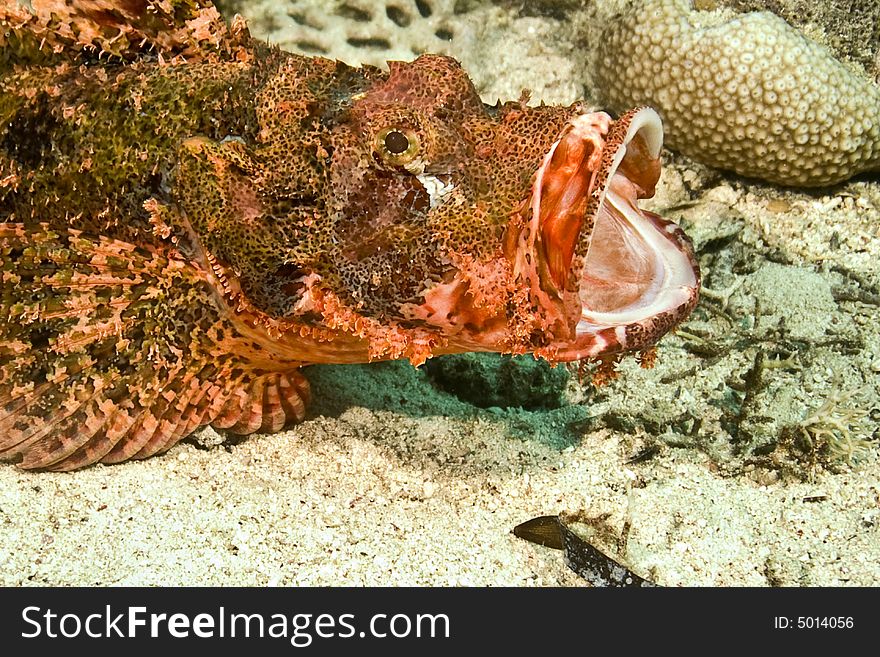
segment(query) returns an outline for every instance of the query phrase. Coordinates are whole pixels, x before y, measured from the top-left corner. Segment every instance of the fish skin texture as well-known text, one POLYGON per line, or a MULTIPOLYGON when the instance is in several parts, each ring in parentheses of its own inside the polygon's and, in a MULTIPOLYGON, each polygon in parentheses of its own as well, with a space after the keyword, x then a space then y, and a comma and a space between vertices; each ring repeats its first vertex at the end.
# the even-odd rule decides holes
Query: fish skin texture
MULTIPOLYGON (((252 40, 241 17, 226 23, 210 3, 185 0, 34 0, 28 10, 12 0, 0 1, 0 457, 28 469, 70 470, 98 462, 113 463, 163 452, 203 425, 242 434, 275 431, 304 418, 310 393, 303 365, 407 358, 417 365, 433 355, 465 351, 534 352, 551 359, 574 330, 579 267, 586 255, 591 221, 605 187, 580 190, 577 218, 564 214, 544 234, 543 254, 566 247, 544 266, 540 256, 517 258, 537 240, 529 225, 536 170, 545 170, 548 191, 566 168, 544 159, 586 107, 527 107, 523 101, 487 106, 481 102, 465 72, 450 58, 426 55, 410 63, 391 62, 389 71, 291 54, 252 40)), ((630 332, 608 328, 596 356, 648 348, 683 318, 697 300, 693 298, 652 324, 642 322, 630 332)), ((622 143, 627 116, 602 131, 601 143, 622 143)), ((653 166, 628 168, 634 177, 653 177, 653 166)), ((669 240, 692 257, 686 238, 674 233, 669 240)))

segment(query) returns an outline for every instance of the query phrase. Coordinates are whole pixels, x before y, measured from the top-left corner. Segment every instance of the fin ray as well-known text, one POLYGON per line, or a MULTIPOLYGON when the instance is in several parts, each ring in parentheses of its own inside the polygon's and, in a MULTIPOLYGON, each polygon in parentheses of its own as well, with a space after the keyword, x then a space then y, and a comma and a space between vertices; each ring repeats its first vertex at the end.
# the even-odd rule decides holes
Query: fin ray
POLYGON ((14 1, 0 8, 0 70, 21 61, 37 64, 51 64, 64 59, 75 61, 101 55, 118 57, 129 60, 162 55, 167 58, 182 54, 190 61, 212 52, 228 56, 245 42, 246 30, 242 27, 230 30, 210 0, 196 0, 186 3, 169 3, 158 0, 128 0, 124 3, 108 0, 31 0, 29 10, 14 1))
POLYGON ((0 459, 18 461, 22 468, 69 470, 100 461, 107 463, 149 456, 166 450, 200 426, 213 423, 237 433, 278 430, 290 421, 302 420, 309 387, 298 371, 271 371, 269 360, 257 367, 238 354, 236 329, 220 304, 207 274, 169 249, 94 237, 75 230, 7 223, 0 225, 0 441, 0 459))

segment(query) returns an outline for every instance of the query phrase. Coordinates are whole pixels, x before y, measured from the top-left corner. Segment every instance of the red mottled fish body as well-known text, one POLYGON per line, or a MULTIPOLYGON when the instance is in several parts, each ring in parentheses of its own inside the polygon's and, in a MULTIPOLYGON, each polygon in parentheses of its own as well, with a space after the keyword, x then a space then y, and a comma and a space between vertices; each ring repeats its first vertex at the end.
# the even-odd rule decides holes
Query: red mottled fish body
POLYGON ((242 434, 279 429, 304 417, 309 393, 302 366, 406 358, 417 364, 434 355, 470 351, 532 353, 552 361, 609 360, 627 352, 645 352, 687 315, 696 303, 700 278, 688 240, 676 225, 639 208, 637 200, 651 195, 659 175, 662 128, 654 110, 636 109, 616 119, 581 105, 528 107, 523 101, 486 106, 456 61, 427 54, 410 63, 390 62, 388 71, 290 54, 252 40, 241 18, 227 25, 208 2, 133 0, 33 1, 30 9, 2 0, 0 15, 0 457, 28 468, 67 470, 98 462, 111 463, 159 454, 204 424, 242 434))

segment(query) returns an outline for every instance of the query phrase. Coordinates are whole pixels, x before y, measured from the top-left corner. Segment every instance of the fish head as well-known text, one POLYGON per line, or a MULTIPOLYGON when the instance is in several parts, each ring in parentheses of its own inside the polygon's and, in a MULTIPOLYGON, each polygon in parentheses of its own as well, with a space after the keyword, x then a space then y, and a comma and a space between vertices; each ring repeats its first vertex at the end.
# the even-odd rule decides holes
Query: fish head
POLYGON ((652 195, 660 173, 662 129, 658 114, 644 107, 616 119, 578 104, 567 107, 529 106, 523 101, 486 106, 456 61, 446 57, 423 56, 412 63, 391 62, 389 77, 357 96, 338 131, 331 176, 337 294, 352 310, 383 323, 435 334, 430 354, 466 351, 532 352, 554 361, 593 359, 620 352, 647 349, 688 314, 697 301, 699 273, 688 238, 675 224, 639 208, 638 200, 652 195))
POLYGON ((426 54, 409 63, 389 62, 389 72, 352 68, 327 60, 290 57, 257 95, 257 144, 229 139, 220 144, 191 143, 178 177, 177 198, 214 265, 238 316, 247 315, 249 325, 266 327, 275 347, 289 358, 309 362, 346 362, 405 357, 417 364, 436 354, 475 351, 536 354, 553 361, 582 360, 647 349, 688 314, 696 302, 700 275, 688 240, 676 225, 638 207, 638 200, 652 195, 659 175, 662 126, 654 110, 636 109, 615 120, 580 103, 565 107, 528 105, 526 96, 513 102, 484 105, 460 64, 448 57, 426 54))

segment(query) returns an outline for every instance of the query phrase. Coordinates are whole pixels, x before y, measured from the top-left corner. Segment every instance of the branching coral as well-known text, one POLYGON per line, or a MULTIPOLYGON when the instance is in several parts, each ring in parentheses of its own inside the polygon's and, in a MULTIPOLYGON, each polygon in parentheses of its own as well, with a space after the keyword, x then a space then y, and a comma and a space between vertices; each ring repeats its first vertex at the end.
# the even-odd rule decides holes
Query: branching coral
POLYGON ((849 463, 864 457, 872 445, 867 436, 867 429, 862 421, 869 415, 867 410, 849 405, 860 391, 835 391, 828 396, 822 405, 796 426, 797 436, 810 453, 825 457, 828 462, 843 461, 849 463))

